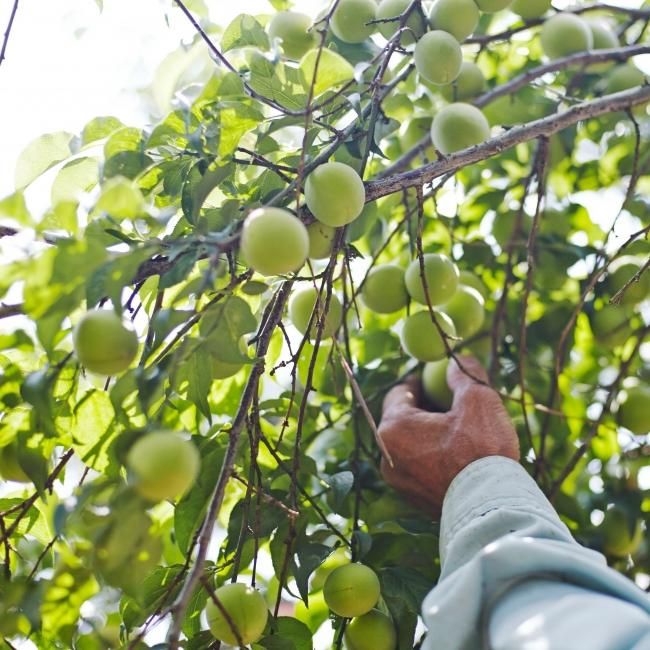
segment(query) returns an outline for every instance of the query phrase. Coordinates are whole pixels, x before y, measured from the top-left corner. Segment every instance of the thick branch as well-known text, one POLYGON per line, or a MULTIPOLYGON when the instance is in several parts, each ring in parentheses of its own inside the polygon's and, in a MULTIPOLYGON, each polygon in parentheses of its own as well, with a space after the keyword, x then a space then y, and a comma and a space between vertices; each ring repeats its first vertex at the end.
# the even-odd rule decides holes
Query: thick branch
POLYGON ((576 105, 562 113, 556 114, 510 129, 501 135, 491 139, 482 144, 461 151, 423 167, 394 175, 367 183, 366 200, 372 201, 384 196, 412 187, 421 186, 443 175, 482 161, 499 154, 519 144, 544 136, 550 136, 580 121, 609 113, 623 110, 650 101, 650 86, 643 86, 576 105))

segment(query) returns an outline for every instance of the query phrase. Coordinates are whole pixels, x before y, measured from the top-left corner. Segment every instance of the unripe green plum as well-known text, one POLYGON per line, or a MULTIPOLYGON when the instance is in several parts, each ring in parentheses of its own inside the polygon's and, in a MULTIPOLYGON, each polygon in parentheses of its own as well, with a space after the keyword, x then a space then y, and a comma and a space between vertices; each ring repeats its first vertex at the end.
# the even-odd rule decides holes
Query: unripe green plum
POLYGON ((601 529, 603 536, 603 546, 606 553, 618 557, 625 557, 635 553, 643 541, 643 530, 639 521, 635 521, 633 526, 630 525, 630 521, 626 511, 616 505, 606 511, 604 520, 601 525, 601 529))
MULTIPOLYGON (((426 31, 426 23, 420 11, 416 10, 411 12, 405 24, 407 31, 403 32, 400 38, 402 45, 410 45, 423 36, 426 31)), ((402 15, 408 8, 411 4, 411 0, 381 0, 377 9, 376 19, 384 19, 393 18, 402 15)), ((399 27, 400 21, 392 21, 379 24, 379 31, 386 39, 390 40, 395 34, 399 27)))
MULTIPOLYGON (((443 340, 438 329, 432 321, 429 310, 414 313, 405 319, 402 332, 402 344, 408 354, 419 361, 426 362, 442 360, 447 354, 443 340)), ((452 320, 445 313, 434 310, 437 322, 444 333, 450 337, 456 337, 455 327, 452 320)), ((453 340, 448 339, 448 345, 453 348, 454 344, 453 340)))
MULTIPOLYGON (((445 255, 439 254, 425 254, 423 258, 426 284, 431 305, 438 305, 448 302, 456 291, 459 281, 459 272, 455 263, 445 255)), ((408 267, 405 276, 405 281, 408 292, 413 299, 422 304, 427 304, 421 272, 419 259, 415 259, 408 267)))
POLYGON ((293 272, 299 269, 307 259, 309 247, 309 236, 303 223, 289 211, 279 208, 266 207, 256 209, 247 216, 242 229, 240 247, 243 258, 251 268, 263 275, 275 275, 293 272))
POLYGON ((511 11, 520 16, 527 21, 544 15, 551 8, 551 0, 514 0, 510 7, 511 11))
POLYGON ((513 0, 475 0, 478 7, 482 12, 489 13, 494 13, 501 10, 505 9, 511 5, 513 0))
POLYGON ((473 62, 463 61, 459 77, 451 84, 441 88, 441 93, 446 100, 452 102, 463 101, 474 98, 481 94, 485 89, 486 85, 485 78, 479 66, 473 62))
POLYGON ((73 332, 73 343, 76 356, 80 363, 89 371, 106 376, 118 374, 126 370, 135 358, 138 350, 138 339, 134 331, 124 326, 121 319, 111 310, 88 311, 79 321, 73 332))
POLYGON ((404 151, 408 151, 418 144, 425 136, 429 135, 432 121, 432 117, 428 116, 420 116, 412 119, 408 122, 404 131, 400 136, 400 143, 404 151))
POLYGON ((387 264, 373 267, 369 272, 362 288, 362 295, 365 305, 374 312, 385 314, 398 311, 406 306, 409 298, 405 284, 405 274, 403 269, 396 265, 387 264))
POLYGON ((636 435, 643 435, 650 432, 650 386, 644 385, 637 385, 626 390, 626 399, 621 405, 619 411, 619 423, 636 435))
MULTIPOLYGON (((620 304, 627 305, 635 305, 649 298, 650 298, 650 271, 646 271, 639 276, 638 280, 629 284, 622 295, 620 304)), ((629 262, 620 266, 611 274, 607 280, 607 287, 609 292, 613 296, 620 290, 634 277, 640 272, 641 268, 638 264, 629 262)))
MULTIPOLYGON (((590 19, 585 20, 591 32, 593 44, 592 50, 609 49, 619 47, 620 43, 618 37, 609 24, 602 20, 590 19)), ((589 72, 594 73, 605 71, 612 67, 613 62, 603 62, 590 65, 586 68, 589 72)))
POLYGON ((25 483, 32 481, 22 468, 19 463, 16 443, 14 442, 5 446, 0 449, 0 478, 10 481, 25 483))
POLYGON ((459 277, 459 284, 471 287, 475 289, 486 299, 489 297, 489 290, 480 278, 475 274, 469 271, 461 270, 459 277))
MULTIPOLYGON (((492 233, 502 250, 506 250, 508 244, 512 238, 517 221, 518 216, 516 211, 510 210, 510 211, 496 215, 492 225, 492 233)), ((516 242, 527 241, 531 226, 531 218, 524 214, 521 217, 520 230, 516 238, 516 242)))
POLYGON ((484 300, 480 293, 473 288, 460 285, 451 300, 444 305, 441 309, 452 319, 458 336, 462 338, 468 338, 480 331, 485 318, 484 300))
POLYGON ((308 208, 319 221, 331 227, 340 227, 352 222, 361 214, 365 204, 365 188, 362 180, 356 171, 350 166, 337 162, 329 162, 319 166, 308 175, 305 184, 305 198, 308 208))
POLYGON ((427 33, 417 42, 414 53, 415 66, 420 76, 430 83, 437 85, 446 85, 452 83, 459 75, 462 64, 462 52, 459 42, 450 34, 441 30, 436 30, 427 33))
POLYGON ((309 239, 309 258, 316 259, 325 259, 330 257, 332 250, 336 232, 336 228, 324 224, 317 221, 309 225, 307 228, 309 239))
POLYGON ((372 569, 362 564, 352 563, 334 569, 327 578, 323 588, 324 598, 330 610, 339 616, 349 618, 363 615, 370 611, 378 602, 380 595, 380 585, 378 577, 372 569))
POLYGON ((366 614, 351 621, 346 628, 345 633, 345 639, 347 650, 395 650, 397 641, 395 629, 391 619, 380 611, 376 610, 372 610, 366 614))
POLYGON ((483 112, 490 125, 502 125, 507 126, 529 122, 543 117, 555 111, 553 103, 547 98, 539 95, 529 96, 525 89, 518 94, 498 97, 483 108, 483 112))
POLYGON ((273 16, 268 27, 268 34, 271 39, 279 39, 284 53, 288 58, 296 60, 300 59, 309 49, 316 47, 317 39, 315 32, 310 30, 312 26, 312 21, 310 17, 302 13, 290 11, 281 11, 273 16))
POLYGON ((437 150, 446 155, 485 142, 490 136, 490 127, 487 119, 479 109, 469 104, 458 102, 447 105, 436 114, 433 121, 431 131, 432 140, 437 150))
POLYGON ((376 18, 376 14, 377 8, 374 0, 340 0, 332 16, 330 25, 335 36, 347 43, 360 43, 364 41, 375 32, 376 24, 367 24, 376 18))
POLYGON ((554 59, 589 50, 593 44, 593 37, 588 25, 584 20, 575 14, 567 13, 559 13, 546 20, 541 30, 541 41, 544 52, 550 59, 554 59))
POLYGON ((479 21, 480 15, 478 8, 474 0, 437 0, 433 6, 429 18, 431 26, 435 30, 442 30, 451 34, 458 42, 462 42, 473 33, 477 26, 479 21))
POLYGON ((166 431, 159 431, 146 434, 137 440, 128 451, 126 464, 132 475, 135 488, 140 495, 153 502, 180 497, 193 485, 200 468, 200 458, 198 450, 193 443, 177 433, 166 431))
MULTIPOLYGON (((318 301, 319 307, 324 307, 326 302, 325 292, 319 299, 319 293, 317 289, 311 286, 302 289, 294 293, 289 304, 289 318, 300 334, 306 335, 312 313, 318 301)), ((325 339, 333 336, 341 325, 343 312, 341 303, 336 295, 332 294, 321 337, 325 339)), ((318 322, 323 314, 317 313, 314 317, 309 333, 309 338, 316 339, 318 328, 318 322)))
POLYGON ((630 313, 628 309, 624 307, 615 305, 605 305, 594 313, 590 320, 591 327, 595 338, 601 343, 608 345, 616 346, 623 345, 628 339, 631 333, 629 323, 630 313))
POLYGON ((643 85, 645 82, 646 78, 643 72, 633 64, 625 63, 614 67, 608 75, 606 79, 606 92, 609 94, 619 92, 643 85))
POLYGON ((265 599, 259 591, 249 586, 239 583, 230 583, 222 586, 215 590, 216 598, 228 615, 230 620, 224 615, 222 611, 212 599, 208 598, 206 609, 206 616, 209 628, 215 638, 232 646, 248 645, 257 641, 262 637, 268 618, 268 610, 265 599), (233 625, 237 629, 237 634, 233 629, 233 625))
POLYGON ((422 376, 422 384, 424 393, 434 406, 442 411, 448 411, 451 407, 453 400, 453 393, 449 387, 447 381, 447 372, 449 361, 447 358, 438 361, 426 363, 423 369, 422 376))

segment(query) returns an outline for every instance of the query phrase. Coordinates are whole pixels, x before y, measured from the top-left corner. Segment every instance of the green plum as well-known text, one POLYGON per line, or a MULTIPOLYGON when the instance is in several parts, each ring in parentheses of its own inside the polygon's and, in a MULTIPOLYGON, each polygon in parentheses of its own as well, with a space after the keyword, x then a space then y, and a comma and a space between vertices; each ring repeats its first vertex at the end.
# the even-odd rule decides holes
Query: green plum
POLYGON ((512 4, 513 0, 475 0, 478 7, 482 12, 489 13, 494 13, 507 8, 512 4))
POLYGON ((307 227, 309 239, 309 258, 316 259, 325 259, 330 257, 334 242, 336 232, 336 228, 324 224, 317 221, 307 227))
POLYGON ((362 290, 363 301, 368 308, 375 312, 384 314, 398 311, 407 305, 409 297, 405 283, 405 271, 398 265, 386 264, 374 267, 369 272, 364 283, 362 290))
POLYGON ((484 299, 475 288, 459 285, 452 299, 440 308, 453 320, 458 337, 468 338, 480 331, 485 319, 485 314, 484 299))
MULTIPOLYGON (((445 255, 439 254, 425 254, 423 258, 426 284, 431 305, 438 305, 448 302, 456 291, 459 281, 459 272, 455 263, 445 255)), ((408 267, 405 276, 405 281, 408 292, 413 299, 422 304, 427 304, 421 272, 420 259, 415 259, 408 267)))
MULTIPOLYGON (((409 316, 404 320, 402 332, 402 344, 408 354, 419 361, 426 362, 437 361, 443 359, 447 353, 444 342, 438 329, 431 319, 431 315, 428 310, 417 312, 409 316)), ((443 332, 449 337, 456 337, 456 332, 453 322, 447 315, 442 312, 434 310, 436 320, 443 332)), ((454 348, 454 340, 447 338, 448 347, 454 348)))
MULTIPOLYGON (((324 307, 326 299, 324 294, 319 298, 319 291, 311 286, 299 290, 293 294, 289 304, 289 318, 298 331, 305 336, 307 332, 311 316, 317 304, 324 307)), ((333 336, 341 325, 343 313, 342 306, 337 296, 332 294, 321 337, 325 339, 333 336)), ((317 337, 319 314, 314 314, 314 318, 308 335, 312 340, 317 337)))
POLYGON ((372 610, 366 614, 351 621, 345 629, 345 639, 347 650, 395 650, 397 642, 395 628, 390 618, 378 610, 372 610))
MULTIPOLYGON (((423 36, 426 31, 426 23, 420 11, 416 9, 412 11, 407 20, 405 26, 407 30, 403 32, 400 38, 402 45, 410 45, 423 36)), ((381 0, 377 9, 376 18, 383 20, 400 16, 406 11, 411 4, 411 0, 381 0)), ((400 21, 390 21, 392 22, 379 23, 379 31, 386 39, 390 40, 396 33, 399 27, 400 21)))
POLYGON ((576 53, 590 50, 593 44, 593 37, 588 25, 584 19, 572 13, 559 13, 546 20, 541 30, 541 41, 544 52, 550 59, 556 59, 576 53))
POLYGON ((268 34, 271 39, 278 39, 285 55, 291 59, 298 60, 309 50, 317 46, 317 37, 315 31, 311 31, 312 25, 312 21, 310 17, 302 13, 291 11, 281 11, 274 15, 269 24, 268 29, 268 34))
POLYGON ((429 19, 431 25, 434 30, 442 30, 449 33, 459 42, 463 41, 472 34, 478 25, 480 15, 479 10, 474 0, 437 0, 434 4, 431 11, 429 19))
POLYGON ((360 43, 364 41, 374 33, 376 28, 376 24, 367 24, 376 19, 377 6, 374 0, 340 0, 332 16, 330 25, 335 36, 346 43, 360 43))
POLYGON ((453 393, 449 387, 447 381, 447 371, 450 360, 445 358, 439 361, 430 362, 425 364, 422 373, 422 383, 424 394, 433 405, 438 409, 442 411, 448 411, 451 407, 453 400, 453 393))
POLYGON ((514 0, 510 7, 511 11, 520 16, 525 20, 529 20, 543 16, 551 7, 551 0, 514 0))
POLYGON ((464 101, 475 98, 485 91, 486 83, 485 78, 479 66, 473 62, 463 61, 459 77, 451 84, 440 89, 441 93, 446 100, 451 102, 464 101))
POLYGON ((372 569, 362 564, 352 563, 334 569, 328 576, 323 587, 324 598, 330 610, 339 616, 349 618, 363 615, 370 611, 378 602, 380 595, 380 585, 378 577, 372 569))
POLYGON ((421 77, 430 83, 437 85, 447 85, 453 82, 460 73, 462 65, 462 50, 457 40, 448 32, 440 30, 434 30, 426 34, 417 42, 414 53, 414 59, 416 68, 421 77))
POLYGON ((490 127, 487 119, 479 109, 467 103, 456 102, 446 106, 439 111, 434 118, 431 129, 432 140, 437 150, 446 155, 485 142, 490 136, 490 127))

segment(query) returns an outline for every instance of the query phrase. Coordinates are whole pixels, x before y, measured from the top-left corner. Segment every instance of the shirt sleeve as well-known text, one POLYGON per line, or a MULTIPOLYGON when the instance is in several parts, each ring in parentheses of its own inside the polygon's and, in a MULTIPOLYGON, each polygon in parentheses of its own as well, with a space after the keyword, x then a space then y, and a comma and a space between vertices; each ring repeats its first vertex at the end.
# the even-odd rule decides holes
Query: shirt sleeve
POLYGON ((463 470, 452 482, 444 501, 441 525, 440 548, 442 570, 439 582, 423 602, 423 618, 429 630, 422 650, 539 650, 650 650, 650 598, 628 579, 608 568, 603 556, 578 544, 534 481, 519 464, 509 459, 495 456, 476 461, 463 470))

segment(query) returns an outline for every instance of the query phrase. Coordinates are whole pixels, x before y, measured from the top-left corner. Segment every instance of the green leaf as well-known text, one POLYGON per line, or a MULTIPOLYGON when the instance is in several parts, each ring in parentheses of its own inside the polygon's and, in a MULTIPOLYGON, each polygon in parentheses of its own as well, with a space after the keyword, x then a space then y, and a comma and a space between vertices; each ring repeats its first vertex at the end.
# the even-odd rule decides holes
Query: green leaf
POLYGON ((81 136, 82 145, 87 145, 107 137, 125 125, 118 118, 111 116, 106 116, 104 117, 98 117, 94 118, 84 126, 81 136))
POLYGON ((303 622, 291 617, 279 617, 274 625, 274 634, 265 636, 257 643, 263 648, 267 650, 313 650, 312 632, 303 622))
POLYGON ((32 218, 27 207, 24 196, 22 191, 16 191, 16 192, 0 200, 0 217, 3 217, 13 219, 24 225, 28 226, 32 225, 32 218))
POLYGON ((221 130, 219 144, 219 155, 225 157, 232 153, 237 147, 243 135, 252 130, 263 121, 264 117, 260 111, 249 105, 239 102, 223 102, 220 114, 221 130))
POLYGON ((250 56, 250 79, 249 84, 255 91, 271 100, 275 101, 288 109, 300 109, 305 106, 306 98, 300 71, 279 63, 273 63, 267 59, 259 52, 252 52, 250 56))
POLYGON ((249 304, 239 297, 232 297, 221 303, 217 303, 201 320, 200 332, 206 339, 206 345, 212 356, 221 361, 229 363, 244 363, 251 360, 240 351, 239 341, 242 336, 255 330, 257 323, 249 304))
POLYGON ((63 201, 74 201, 78 199, 81 192, 85 192, 89 190, 97 184, 99 177, 98 159, 84 157, 75 159, 64 165, 58 173, 54 180, 51 190, 51 199, 53 206, 63 201))
POLYGON ((71 146, 73 135, 67 132, 57 132, 41 136, 30 143, 19 156, 16 166, 15 177, 16 189, 23 189, 48 169, 70 156, 72 152, 71 146))
POLYGON ((318 96, 326 91, 354 79, 354 70, 348 61, 336 53, 328 49, 321 49, 315 83, 313 81, 318 55, 318 50, 311 50, 301 59, 299 67, 303 77, 303 84, 306 90, 310 88, 313 82, 314 96, 318 96))
POLYGON ((58 203, 52 208, 46 212, 42 219, 37 226, 39 232, 62 230, 74 235, 78 232, 78 219, 77 215, 78 207, 78 203, 74 201, 64 201, 58 203))
POLYGON ((104 184, 101 194, 95 206, 94 213, 97 214, 105 213, 116 219, 134 219, 143 215, 145 208, 144 199, 138 187, 130 181, 124 178, 117 177, 104 184))
POLYGON ((268 37, 264 28, 254 17, 246 14, 239 14, 228 26, 225 30, 222 39, 222 50, 226 52, 232 49, 241 47, 250 46, 264 50, 268 50, 270 46, 268 37))

